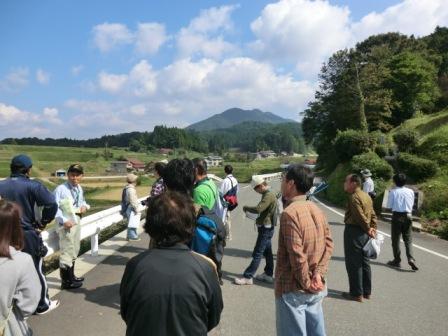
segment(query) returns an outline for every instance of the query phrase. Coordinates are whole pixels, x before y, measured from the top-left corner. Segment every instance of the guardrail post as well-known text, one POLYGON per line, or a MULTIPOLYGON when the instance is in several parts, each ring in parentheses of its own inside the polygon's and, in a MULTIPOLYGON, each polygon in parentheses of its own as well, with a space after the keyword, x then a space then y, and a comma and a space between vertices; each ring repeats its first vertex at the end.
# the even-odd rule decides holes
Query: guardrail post
POLYGON ((98 255, 99 247, 99 230, 98 228, 96 234, 92 235, 91 238, 91 256, 96 256, 98 255))

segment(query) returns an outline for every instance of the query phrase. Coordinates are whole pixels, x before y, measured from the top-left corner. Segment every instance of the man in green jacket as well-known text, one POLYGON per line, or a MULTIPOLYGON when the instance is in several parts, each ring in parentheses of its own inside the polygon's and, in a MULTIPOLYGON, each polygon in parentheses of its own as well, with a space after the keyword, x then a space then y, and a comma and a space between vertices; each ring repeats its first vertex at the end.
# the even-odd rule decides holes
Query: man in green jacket
POLYGON ((258 228, 258 235, 252 256, 253 258, 250 264, 245 270, 242 278, 235 278, 235 284, 240 285, 253 285, 253 278, 258 268, 263 256, 266 258, 266 265, 264 269, 264 273, 256 277, 257 280, 269 283, 273 283, 273 275, 274 263, 271 242, 274 232, 274 218, 277 205, 277 199, 275 193, 270 190, 265 180, 259 176, 253 176, 251 183, 251 185, 256 192, 262 195, 261 200, 257 206, 244 206, 242 211, 259 214, 255 222, 258 228))

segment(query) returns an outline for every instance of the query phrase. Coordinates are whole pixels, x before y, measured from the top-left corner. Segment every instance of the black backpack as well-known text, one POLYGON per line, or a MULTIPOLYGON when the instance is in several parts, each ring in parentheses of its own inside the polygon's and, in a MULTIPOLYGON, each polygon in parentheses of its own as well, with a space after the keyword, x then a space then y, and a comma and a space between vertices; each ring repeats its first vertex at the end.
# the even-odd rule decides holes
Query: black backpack
POLYGON ((126 213, 130 203, 127 200, 127 196, 126 198, 127 192, 127 188, 123 188, 122 193, 121 202, 121 206, 120 213, 124 218, 126 215, 126 213))

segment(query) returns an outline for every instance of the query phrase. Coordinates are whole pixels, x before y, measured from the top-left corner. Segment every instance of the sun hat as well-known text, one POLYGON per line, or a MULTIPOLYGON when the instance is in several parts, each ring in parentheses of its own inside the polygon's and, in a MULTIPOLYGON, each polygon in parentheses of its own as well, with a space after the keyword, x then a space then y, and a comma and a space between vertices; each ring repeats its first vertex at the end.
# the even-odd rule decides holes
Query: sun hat
POLYGON ((255 174, 252 178, 251 183, 251 187, 254 189, 258 186, 264 183, 265 181, 263 177, 256 175, 255 174))
POLYGON ((365 177, 371 177, 372 175, 372 174, 369 169, 363 169, 361 172, 361 174, 365 177))
POLYGON ((126 179, 128 183, 133 183, 137 181, 138 177, 137 175, 130 173, 132 174, 127 174, 127 175, 126 179))

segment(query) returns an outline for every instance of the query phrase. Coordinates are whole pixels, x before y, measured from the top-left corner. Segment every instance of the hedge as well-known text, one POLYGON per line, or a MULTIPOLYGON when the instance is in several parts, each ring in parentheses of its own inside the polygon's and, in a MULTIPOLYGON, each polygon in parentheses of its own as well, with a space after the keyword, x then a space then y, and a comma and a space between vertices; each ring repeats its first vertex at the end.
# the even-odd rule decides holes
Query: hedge
POLYGON ((419 133, 416 131, 412 129, 405 129, 407 128, 400 130, 396 133, 393 135, 393 139, 397 147, 400 152, 404 152, 413 153, 415 150, 417 146, 419 138, 419 133))
POLYGON ((438 166, 436 162, 418 157, 418 156, 407 153, 400 153, 397 160, 398 169, 409 177, 415 182, 420 182, 432 177, 436 174, 438 170, 438 166))
POLYGON ((417 147, 417 152, 420 156, 424 156, 429 159, 437 161, 441 165, 448 165, 448 126, 443 127, 443 128, 436 131, 421 143, 421 145, 417 147))
POLYGON ((341 162, 348 162, 353 156, 361 154, 373 149, 376 144, 376 137, 368 133, 361 131, 349 129, 345 131, 339 131, 333 143, 334 148, 335 152, 339 154, 341 162))
POLYGON ((351 165, 354 172, 359 174, 361 170, 366 168, 370 170, 374 178, 380 178, 387 181, 392 177, 393 173, 393 168, 384 160, 379 157, 376 153, 372 152, 366 153, 354 156, 351 161, 351 165))

